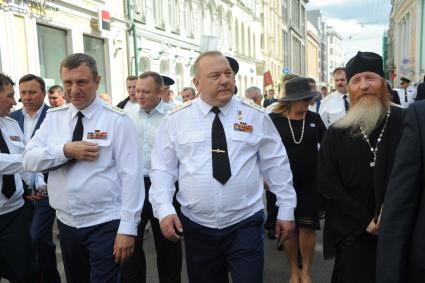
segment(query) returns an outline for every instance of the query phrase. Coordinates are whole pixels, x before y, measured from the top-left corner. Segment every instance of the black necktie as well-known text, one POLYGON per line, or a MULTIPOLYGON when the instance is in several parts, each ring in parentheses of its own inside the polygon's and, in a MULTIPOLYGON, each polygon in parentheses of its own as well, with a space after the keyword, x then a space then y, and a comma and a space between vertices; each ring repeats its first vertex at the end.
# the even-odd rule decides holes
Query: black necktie
POLYGON ((349 108, 349 103, 347 98, 349 97, 346 95, 343 96, 345 111, 348 112, 349 108))
POLYGON ((214 107, 210 110, 215 113, 215 117, 212 126, 212 157, 213 177, 217 180, 224 185, 231 176, 231 172, 228 154, 227 149, 227 145, 225 133, 223 126, 220 120, 218 115, 220 111, 218 107, 214 107))
POLYGON ((81 141, 83 137, 84 127, 82 121, 82 117, 83 119, 84 115, 80 110, 77 114, 78 119, 75 127, 73 133, 72 141, 81 141))
MULTIPOLYGON (((16 186, 15 182, 14 175, 3 175, 2 180, 3 182, 1 192, 8 198, 9 198, 13 195, 16 190, 16 186)), ((1 153, 8 154, 10 154, 8 147, 2 134, 1 129, 0 130, 0 149, 1 153)))
POLYGON ((405 102, 407 103, 408 102, 407 91, 405 88, 405 102))
MULTIPOLYGON (((81 141, 83 137, 84 129, 82 119, 84 115, 80 110, 77 114, 78 119, 76 125, 74 129, 72 138, 72 142, 77 141, 81 141)), ((45 169, 42 173, 43 173, 55 170, 64 167, 64 166, 73 164, 76 160, 77 159, 72 158, 70 159, 64 163, 45 169)))

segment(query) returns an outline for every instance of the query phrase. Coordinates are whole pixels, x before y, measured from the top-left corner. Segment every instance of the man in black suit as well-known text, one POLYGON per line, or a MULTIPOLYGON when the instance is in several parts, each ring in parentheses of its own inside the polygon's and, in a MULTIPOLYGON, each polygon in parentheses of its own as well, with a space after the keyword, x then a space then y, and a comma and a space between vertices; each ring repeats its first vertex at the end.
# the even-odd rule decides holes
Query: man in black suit
MULTIPOLYGON (((49 204, 48 198, 43 199, 34 203, 35 210, 31 228, 31 234, 40 271, 40 283, 55 283, 60 282, 60 277, 56 263, 56 247, 53 241, 52 231, 55 218, 55 210, 49 204)), ((23 108, 11 113, 10 117, 18 121, 19 125, 25 136, 26 144, 31 139, 46 117, 46 113, 49 108, 44 102, 46 91, 44 80, 40 77, 28 73, 19 80, 19 91, 21 100, 23 104, 23 108)), ((45 175, 45 181, 47 181, 47 175, 45 175)))
POLYGON ((389 183, 384 203, 378 244, 377 267, 377 282, 382 283, 423 282, 425 278, 425 242, 423 238, 425 234, 425 195, 423 194, 425 181, 425 154, 425 102, 421 101, 410 105, 407 113, 403 132, 395 158, 395 163, 389 183))
POLYGON ((418 84, 417 89, 417 93, 416 100, 414 101, 424 100, 425 98, 425 75, 423 81, 423 82, 419 84, 418 84))

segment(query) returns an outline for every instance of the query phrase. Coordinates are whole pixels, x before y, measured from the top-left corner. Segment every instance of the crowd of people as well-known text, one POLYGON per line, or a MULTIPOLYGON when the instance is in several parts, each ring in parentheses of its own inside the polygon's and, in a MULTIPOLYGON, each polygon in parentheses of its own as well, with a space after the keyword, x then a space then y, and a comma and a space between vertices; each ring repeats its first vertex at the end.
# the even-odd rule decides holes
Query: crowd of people
POLYGON ((17 88, 24 108, 10 112, 16 104, 14 80, 0 73, 0 277, 13 282, 61 283, 57 265, 52 230, 56 218, 67 282, 146 282, 146 259, 143 247, 145 227, 150 221, 156 249, 158 278, 161 283, 181 283, 183 247, 185 251, 189 282, 217 283, 252 283, 263 282, 264 258, 264 234, 278 241, 278 248, 284 250, 290 267, 289 283, 311 283, 311 269, 316 243, 316 231, 321 230, 320 217, 324 217, 324 257, 335 258, 332 282, 419 282, 425 278, 423 235, 425 212, 422 192, 424 187, 425 105, 424 82, 413 88, 409 79, 401 77, 401 89, 393 91, 384 77, 382 57, 372 52, 359 52, 344 66, 333 71, 335 90, 329 94, 325 86, 318 91, 315 80, 292 74, 285 76, 282 94, 275 98, 274 89, 269 89, 266 97, 255 85, 246 89, 243 98, 236 95, 235 76, 240 69, 237 61, 215 50, 199 55, 194 64, 193 87, 184 87, 180 93, 181 101, 175 98, 170 87, 175 81, 150 70, 126 79, 128 97, 114 107, 107 95, 96 94, 100 80, 95 59, 79 52, 68 56, 60 63, 60 74, 63 86, 55 85, 47 90, 50 107, 45 104, 46 85, 41 77, 29 73, 18 80, 17 88), (267 198, 265 214, 262 194, 267 198))

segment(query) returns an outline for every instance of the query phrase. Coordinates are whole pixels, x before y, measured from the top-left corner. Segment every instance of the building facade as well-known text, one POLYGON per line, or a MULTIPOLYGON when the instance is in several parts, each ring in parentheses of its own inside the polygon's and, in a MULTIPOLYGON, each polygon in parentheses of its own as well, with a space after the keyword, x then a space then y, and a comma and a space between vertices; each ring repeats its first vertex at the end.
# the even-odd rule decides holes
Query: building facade
POLYGON ((332 74, 335 68, 344 66, 343 57, 342 41, 342 37, 335 31, 329 28, 326 33, 327 57, 327 67, 328 65, 327 72, 327 84, 334 87, 333 78, 332 74))
POLYGON ((320 39, 318 30, 314 26, 310 21, 307 21, 307 76, 314 79, 319 85, 320 81, 320 39))
POLYGON ((108 92, 116 103, 125 91, 125 79, 128 67, 127 65, 126 38, 127 23, 124 16, 124 6, 122 2, 110 0, 100 1, 79 0, 71 1, 62 1, 0 0, 0 71, 6 73, 16 81, 25 74, 32 73, 43 77, 46 82, 47 87, 57 84, 61 84, 59 69, 60 63, 67 55, 78 52, 83 52, 91 55, 96 59, 101 77, 99 92, 108 92), (102 28, 102 15, 104 22, 104 28, 102 28))
POLYGON ((307 12, 307 16, 308 20, 315 28, 318 31, 320 43, 319 62, 320 73, 319 76, 320 85, 327 85, 329 80, 328 61, 328 57, 327 34, 327 26, 325 21, 320 10, 311 10, 307 12))
POLYGON ((307 24, 306 4, 309 2, 305 0, 282 0, 283 26, 282 32, 283 36, 283 45, 284 53, 283 57, 284 67, 288 69, 289 73, 293 73, 298 75, 305 76, 307 68, 306 57, 306 22, 307 24))
POLYGON ((392 0, 392 8, 390 16, 390 27, 388 35, 389 44, 388 45, 388 58, 387 63, 391 78, 394 79, 394 85, 399 87, 400 77, 406 77, 415 82, 419 82, 425 74, 425 0, 392 0))
POLYGON ((195 60, 200 53, 210 50, 220 50, 226 55, 234 57, 240 63, 240 70, 236 78, 236 83, 240 94, 248 87, 254 85, 262 87, 262 73, 257 74, 257 65, 262 63, 260 40, 261 28, 260 8, 255 0, 227 0, 223 1, 207 0, 127 0, 127 13, 133 32, 129 32, 129 73, 136 75, 148 70, 152 70, 171 77, 175 80, 176 84, 171 87, 177 94, 183 87, 192 86, 193 66, 195 60))

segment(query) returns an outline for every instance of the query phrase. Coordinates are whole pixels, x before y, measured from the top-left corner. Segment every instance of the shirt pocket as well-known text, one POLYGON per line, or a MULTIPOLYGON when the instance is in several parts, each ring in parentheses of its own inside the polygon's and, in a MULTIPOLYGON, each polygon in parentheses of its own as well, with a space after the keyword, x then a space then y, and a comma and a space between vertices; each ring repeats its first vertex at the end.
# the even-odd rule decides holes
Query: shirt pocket
POLYGON ((186 160, 190 163, 198 159, 206 158, 207 154, 211 154, 211 148, 207 151, 206 144, 206 138, 202 132, 187 132, 185 133, 179 133, 177 136, 177 150, 176 150, 179 160, 186 160))
POLYGON ((252 146, 257 145, 260 143, 260 136, 254 133, 248 133, 244 132, 234 131, 231 135, 231 139, 237 143, 245 143, 252 146))

